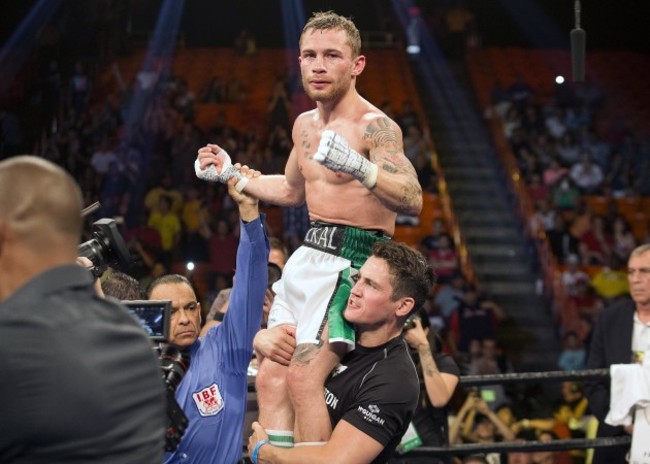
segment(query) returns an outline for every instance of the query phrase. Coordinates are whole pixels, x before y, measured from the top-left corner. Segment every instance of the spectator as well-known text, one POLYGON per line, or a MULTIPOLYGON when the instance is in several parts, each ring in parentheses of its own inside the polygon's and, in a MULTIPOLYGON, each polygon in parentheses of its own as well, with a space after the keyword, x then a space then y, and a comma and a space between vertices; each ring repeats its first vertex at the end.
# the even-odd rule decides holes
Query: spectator
MULTIPOLYGON (((467 371, 468 375, 493 375, 512 372, 512 365, 508 362, 504 362, 500 364, 497 354, 497 346, 495 338, 485 338, 479 341, 480 353, 472 358, 468 366, 467 371)), ((502 384, 491 384, 482 386, 477 389, 483 401, 487 403, 491 410, 496 411, 498 407, 511 403, 502 384)))
POLYGON ((523 75, 519 74, 515 77, 515 81, 508 87, 507 91, 510 100, 516 107, 520 108, 524 108, 529 102, 531 98, 534 94, 534 90, 526 81, 523 75))
POLYGON ((619 214, 614 219, 612 225, 612 231, 613 245, 612 250, 613 254, 621 263, 625 262, 634 248, 636 248, 637 244, 629 223, 625 217, 619 214))
POLYGON ((104 138, 98 145, 97 148, 93 153, 91 157, 90 164, 94 171, 100 178, 108 173, 111 163, 119 163, 118 159, 111 142, 108 138, 104 138))
POLYGON ((542 182, 542 176, 537 172, 533 172, 531 175, 530 180, 527 186, 528 192, 530 197, 533 202, 537 203, 541 201, 549 201, 551 198, 551 192, 550 187, 546 184, 542 182))
POLYGON ((448 445, 448 434, 447 405, 455 391, 460 375, 460 371, 454 360, 448 355, 442 353, 442 341, 436 332, 431 330, 427 313, 422 309, 409 319, 413 321, 406 325, 404 331, 404 337, 411 349, 411 355, 415 362, 421 380, 420 385, 420 399, 412 423, 416 433, 414 438, 410 433, 405 435, 399 447, 401 457, 395 457, 388 462, 392 464, 422 464, 426 463, 437 464, 443 463, 442 459, 427 457, 415 457, 409 456, 408 451, 416 446, 443 446, 448 445))
POLYGON ((580 257, 575 254, 569 254, 566 259, 566 268, 561 275, 561 281, 568 296, 577 296, 580 286, 589 283, 589 275, 580 268, 580 257))
POLYGON ((444 221, 440 218, 435 218, 431 223, 431 231, 421 239, 420 246, 420 250, 426 257, 433 250, 437 248, 439 243, 440 237, 446 233, 446 226, 444 221))
POLYGON ((208 252, 208 243, 205 237, 210 235, 207 223, 208 213, 200 193, 197 187, 193 185, 188 185, 185 190, 185 200, 183 204, 181 215, 182 225, 182 261, 203 262, 208 261, 209 257, 208 252))
POLYGON ((449 283, 453 275, 459 271, 459 260, 455 248, 452 243, 451 237, 447 234, 442 234, 438 241, 438 246, 430 251, 428 255, 429 261, 431 265, 436 271, 439 283, 444 284, 449 283))
POLYGON ((406 129, 403 142, 404 144, 404 152, 408 159, 414 164, 418 154, 421 153, 428 155, 428 142, 423 136, 421 128, 414 124, 410 124, 406 129))
MULTIPOLYGON (((573 138, 567 130, 565 118, 565 110, 561 107, 558 106, 551 109, 551 113, 545 117, 545 124, 549 134, 557 141, 560 141, 560 145, 558 145, 558 152, 560 146, 567 147, 573 145, 573 138)), ((564 156, 561 157, 565 160, 564 156)))
POLYGON ((487 338, 495 338, 496 325, 505 317, 502 309, 493 302, 480 296, 477 290, 473 285, 465 289, 463 298, 455 312, 451 316, 450 327, 455 336, 455 345, 458 351, 462 353, 467 353, 472 340, 477 340, 481 341, 487 338))
POLYGON ((435 294, 434 299, 434 304, 440 307, 443 316, 446 321, 448 321, 463 299, 464 294, 463 290, 466 284, 466 280, 462 272, 455 272, 451 277, 449 283, 441 285, 435 294))
MULTIPOLYGON (((498 415, 489 408, 485 401, 472 392, 468 396, 450 426, 450 443, 455 444, 462 441, 472 443, 492 443, 503 440, 511 442, 514 438, 514 434, 507 425, 502 422, 498 415)), ((489 462, 500 463, 500 456, 496 453, 488 453, 489 462)))
POLYGON ((591 280, 591 284, 597 294, 607 302, 611 302, 621 296, 626 295, 629 291, 628 281, 626 272, 622 267, 621 262, 617 258, 612 256, 607 264, 601 267, 593 276, 591 280))
POLYGON ((219 219, 214 228, 214 232, 211 232, 208 241, 208 247, 210 259, 210 266, 212 271, 226 275, 230 275, 234 272, 238 239, 234 234, 227 220, 223 219, 219 219))
POLYGON ((169 268, 172 262, 175 249, 180 240, 181 226, 180 219, 172 210, 172 199, 164 194, 159 197, 159 205, 158 210, 154 211, 150 217, 147 225, 159 232, 161 242, 160 259, 163 264, 169 268))
POLYGON ((575 137, 572 132, 565 132, 562 136, 556 146, 556 149, 560 162, 565 165, 570 166, 580 161, 580 148, 575 141, 575 137))
MULTIPOLYGON (((532 459, 532 453, 521 451, 512 451, 507 453, 507 457, 506 464, 533 464, 532 459)), ((524 430, 524 431, 517 433, 514 440, 516 442, 524 442, 533 440, 537 437, 531 436, 532 434, 524 430)))
POLYGON ((557 361, 557 366, 562 370, 568 370, 566 371, 584 369, 586 366, 586 351, 583 345, 581 346, 577 333, 573 331, 569 331, 564 334, 563 341, 564 344, 563 349, 557 361))
POLYGON ((159 185, 156 185, 149 190, 145 195, 144 204, 150 215, 159 209, 159 197, 163 195, 168 197, 172 200, 171 211, 180 215, 182 209, 183 201, 183 197, 182 192, 173 184, 173 178, 170 173, 165 173, 162 178, 159 185))
POLYGON ((553 185, 564 176, 568 175, 569 171, 567 168, 562 166, 557 158, 553 157, 549 160, 549 164, 543 172, 543 182, 547 187, 552 188, 553 185))
POLYGON ((542 234, 552 229, 555 225, 555 219, 557 212, 552 207, 550 200, 540 200, 535 205, 535 209, 531 218, 530 217, 531 232, 535 237, 545 236, 542 234))
POLYGON ((579 239, 579 249, 582 265, 604 265, 608 264, 612 255, 613 238, 607 226, 604 218, 599 215, 594 215, 591 220, 591 229, 587 230, 579 239))
POLYGON ((560 212, 562 211, 574 209, 578 204, 580 197, 580 192, 570 177, 564 176, 557 181, 551 190, 551 195, 554 205, 560 212))
POLYGON ((597 164, 593 163, 591 156, 588 152, 583 151, 580 155, 580 161, 572 165, 570 172, 570 176, 581 191, 581 193, 587 195, 599 193, 604 177, 602 170, 597 164))
POLYGON ((630 193, 631 186, 630 171, 630 163, 628 158, 619 151, 615 151, 612 156, 605 174, 605 178, 603 182, 604 193, 616 198, 624 197, 630 193))
POLYGON ((562 214, 556 214, 554 221, 554 227, 550 230, 546 231, 546 235, 552 252, 559 264, 563 264, 567 263, 568 256, 573 255, 577 255, 578 251, 578 241, 576 237, 571 234, 564 218, 562 214))

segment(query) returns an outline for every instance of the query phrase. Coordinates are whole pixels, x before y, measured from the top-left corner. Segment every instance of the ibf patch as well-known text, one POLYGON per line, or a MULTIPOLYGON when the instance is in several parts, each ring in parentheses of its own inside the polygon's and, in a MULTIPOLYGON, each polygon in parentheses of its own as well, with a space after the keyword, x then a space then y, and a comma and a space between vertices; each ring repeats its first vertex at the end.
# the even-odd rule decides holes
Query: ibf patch
POLYGON ((220 412, 223 408, 224 404, 223 398, 217 385, 213 384, 197 392, 193 393, 192 397, 201 416, 206 417, 213 416, 220 412))

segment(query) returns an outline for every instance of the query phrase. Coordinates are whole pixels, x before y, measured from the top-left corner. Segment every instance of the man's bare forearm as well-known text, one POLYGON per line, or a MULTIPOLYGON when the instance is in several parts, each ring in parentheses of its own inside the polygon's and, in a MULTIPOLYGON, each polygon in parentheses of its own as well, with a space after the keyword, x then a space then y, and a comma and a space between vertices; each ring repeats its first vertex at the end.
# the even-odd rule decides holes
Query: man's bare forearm
POLYGON ((304 191, 292 188, 288 184, 284 175, 264 175, 250 179, 245 188, 245 192, 265 202, 280 206, 301 206, 304 202, 304 191))

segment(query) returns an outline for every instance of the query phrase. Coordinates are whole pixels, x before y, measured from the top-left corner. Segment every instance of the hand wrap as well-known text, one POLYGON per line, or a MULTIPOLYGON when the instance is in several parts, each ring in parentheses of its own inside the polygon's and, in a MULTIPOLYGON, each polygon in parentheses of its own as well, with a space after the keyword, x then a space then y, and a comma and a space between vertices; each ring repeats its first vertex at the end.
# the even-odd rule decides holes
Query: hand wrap
POLYGON ((249 180, 246 176, 243 176, 239 170, 233 166, 230 157, 226 151, 222 149, 219 153, 224 159, 221 170, 221 173, 218 173, 215 165, 211 164, 205 170, 201 170, 200 163, 197 157, 194 165, 196 176, 201 179, 212 182, 217 182, 227 184, 232 177, 236 177, 238 180, 235 186, 236 190, 240 193, 245 187, 249 180))
POLYGON ((347 141, 341 136, 330 130, 325 130, 322 135, 318 149, 314 156, 314 160, 328 168, 334 171, 344 172, 351 175, 360 181, 366 188, 371 189, 375 186, 377 181, 378 167, 373 163, 351 148, 347 141))

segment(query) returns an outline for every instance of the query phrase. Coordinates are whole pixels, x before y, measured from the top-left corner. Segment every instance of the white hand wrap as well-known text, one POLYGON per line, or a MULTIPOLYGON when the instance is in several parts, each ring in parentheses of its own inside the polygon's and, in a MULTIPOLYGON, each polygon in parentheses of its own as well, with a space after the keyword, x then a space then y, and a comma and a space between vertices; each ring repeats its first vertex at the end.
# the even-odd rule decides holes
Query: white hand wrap
POLYGON ((217 182, 226 184, 231 177, 236 177, 238 180, 235 186, 236 190, 240 193, 245 187, 249 180, 247 177, 242 175, 239 170, 234 167, 228 154, 224 149, 219 152, 224 158, 221 173, 218 173, 216 167, 213 165, 209 165, 205 170, 201 170, 200 163, 197 157, 194 164, 196 176, 201 179, 212 182, 217 182))
POLYGON ((314 156, 314 160, 328 168, 334 171, 344 172, 351 175, 360 181, 366 188, 371 189, 375 186, 377 181, 378 167, 363 156, 351 148, 345 139, 331 130, 325 130, 322 135, 318 149, 314 156))

